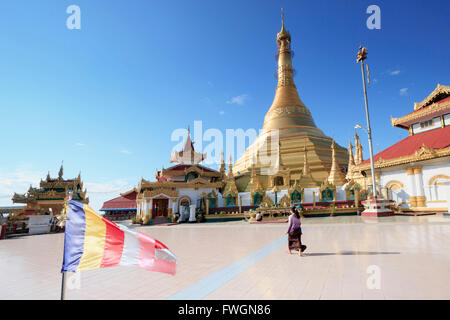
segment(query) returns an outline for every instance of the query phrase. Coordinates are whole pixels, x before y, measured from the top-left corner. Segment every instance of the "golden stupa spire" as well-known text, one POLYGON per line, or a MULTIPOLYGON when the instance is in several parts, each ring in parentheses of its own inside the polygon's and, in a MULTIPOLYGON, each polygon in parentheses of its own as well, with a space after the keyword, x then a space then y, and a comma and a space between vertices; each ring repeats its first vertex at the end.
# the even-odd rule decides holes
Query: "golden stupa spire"
POLYGON ((348 150, 349 156, 348 164, 347 169, 347 174, 346 178, 348 179, 351 175, 353 169, 355 165, 355 163, 353 153, 353 147, 350 138, 348 150))
POLYGON ((332 152, 332 164, 329 176, 328 177, 328 183, 329 183, 335 186, 341 186, 345 184, 346 183, 344 175, 340 169, 336 154, 335 142, 333 138, 331 146, 332 152))
POLYGON ((222 175, 223 177, 225 174, 225 168, 224 155, 223 148, 221 152, 220 166, 219 171, 222 175))
POLYGON ((230 154, 229 161, 228 177, 228 179, 230 179, 234 177, 234 175, 233 177, 232 164, 232 157, 230 154))
POLYGON ((292 65, 291 44, 291 37, 289 32, 285 29, 284 18, 284 12, 282 9, 281 30, 277 35, 276 39, 278 51, 278 67, 277 72, 278 82, 274 99, 272 105, 266 115, 263 126, 263 131, 280 130, 281 135, 290 130, 308 132, 314 135, 324 137, 323 133, 316 128, 314 121, 309 110, 300 99, 294 80, 294 69, 292 65))

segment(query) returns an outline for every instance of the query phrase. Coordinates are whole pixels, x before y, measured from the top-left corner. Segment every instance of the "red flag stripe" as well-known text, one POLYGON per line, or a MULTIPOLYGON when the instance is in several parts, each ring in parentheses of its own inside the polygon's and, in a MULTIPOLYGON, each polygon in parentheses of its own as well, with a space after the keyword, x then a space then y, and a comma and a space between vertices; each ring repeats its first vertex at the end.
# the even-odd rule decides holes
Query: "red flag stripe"
POLYGON ((153 268, 155 260, 155 240, 149 236, 140 232, 138 232, 138 237, 140 244, 140 248, 138 262, 138 266, 144 269, 151 270, 153 270, 153 268))
POLYGON ((106 225, 106 232, 104 252, 100 268, 117 266, 120 262, 124 245, 124 232, 118 228, 115 224, 108 220, 109 219, 102 218, 106 225))

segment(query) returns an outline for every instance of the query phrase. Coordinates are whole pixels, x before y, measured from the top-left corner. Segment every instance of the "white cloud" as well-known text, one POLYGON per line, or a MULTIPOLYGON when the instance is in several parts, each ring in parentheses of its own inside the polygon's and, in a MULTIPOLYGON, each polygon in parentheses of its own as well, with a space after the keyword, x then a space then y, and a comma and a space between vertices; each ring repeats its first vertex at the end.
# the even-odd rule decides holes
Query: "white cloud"
POLYGON ((219 113, 221 115, 223 115, 225 113, 222 109, 219 113))
POLYGON ((231 99, 226 102, 228 104, 233 104, 244 105, 246 99, 248 98, 248 94, 243 94, 236 96, 231 98, 231 99))
POLYGON ((96 212, 100 213, 99 209, 100 210, 104 202, 120 196, 120 193, 123 193, 132 189, 133 187, 127 180, 123 179, 116 179, 111 181, 101 182, 93 182, 85 181, 84 186, 87 190, 87 195, 90 201, 89 204, 96 212))
POLYGON ((399 70, 393 70, 395 71, 391 71, 390 74, 392 76, 399 75, 401 71, 399 70))
POLYGON ((405 96, 408 94, 408 88, 401 88, 399 91, 399 93, 400 95, 405 96))
POLYGON ((86 146, 84 143, 78 142, 75 144, 75 146, 82 147, 86 146))
POLYGON ((128 155, 132 154, 132 152, 128 150, 124 149, 120 150, 121 153, 128 155))
POLYGON ((28 190, 30 185, 37 186, 42 178, 45 178, 46 174, 42 172, 39 172, 31 170, 30 166, 21 165, 13 171, 0 171, 0 206, 8 206, 13 205, 11 199, 14 193, 26 193, 28 190))

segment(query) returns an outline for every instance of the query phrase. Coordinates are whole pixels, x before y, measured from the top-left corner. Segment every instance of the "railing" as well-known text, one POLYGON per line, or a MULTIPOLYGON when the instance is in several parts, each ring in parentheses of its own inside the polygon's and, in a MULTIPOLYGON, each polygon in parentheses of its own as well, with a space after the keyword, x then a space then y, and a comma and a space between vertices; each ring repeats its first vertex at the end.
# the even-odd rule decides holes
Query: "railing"
MULTIPOLYGON (((222 214, 220 213, 228 214, 232 214, 236 212, 239 212, 239 206, 230 206, 228 207, 223 207, 209 208, 209 215, 222 214)), ((241 213, 243 213, 252 209, 256 209, 259 207, 257 206, 241 206, 241 213)))

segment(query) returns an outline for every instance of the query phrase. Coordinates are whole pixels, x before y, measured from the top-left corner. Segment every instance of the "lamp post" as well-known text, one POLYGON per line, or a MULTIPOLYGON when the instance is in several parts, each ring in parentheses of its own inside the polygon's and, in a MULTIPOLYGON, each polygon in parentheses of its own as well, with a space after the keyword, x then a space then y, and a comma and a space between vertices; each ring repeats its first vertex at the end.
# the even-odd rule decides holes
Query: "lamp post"
POLYGON ((370 122, 368 106, 368 102, 366 84, 364 65, 364 62, 367 58, 367 48, 360 46, 359 50, 357 54, 357 64, 359 61, 361 65, 362 77, 363 87, 365 103, 365 107, 367 124, 367 130, 369 146, 370 160, 373 189, 373 200, 377 200, 376 183, 374 166, 373 151, 370 122))

